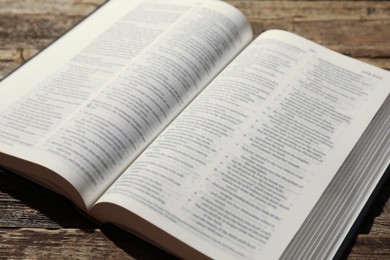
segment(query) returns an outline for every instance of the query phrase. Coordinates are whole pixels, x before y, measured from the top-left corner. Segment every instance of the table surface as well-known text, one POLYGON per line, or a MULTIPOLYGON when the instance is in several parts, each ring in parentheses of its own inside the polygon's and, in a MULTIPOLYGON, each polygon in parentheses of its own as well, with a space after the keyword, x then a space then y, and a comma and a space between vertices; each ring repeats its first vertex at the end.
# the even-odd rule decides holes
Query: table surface
MULTIPOLYGON (((0 172, 0 258, 88 258, 130 258, 142 259, 149 258, 170 259, 170 255, 136 237, 109 225, 98 226, 89 221, 68 201, 56 195, 15 177, 0 172)), ((267 29, 278 28, 294 32, 337 51, 389 70, 390 66, 390 1, 237 1, 228 1, 243 11, 249 19, 256 35, 267 29)), ((0 0, 0 79, 5 76, 54 40, 103 3, 103 0, 0 0)), ((384 185, 358 231, 356 237, 345 252, 345 259, 390 259, 390 179, 384 185)))

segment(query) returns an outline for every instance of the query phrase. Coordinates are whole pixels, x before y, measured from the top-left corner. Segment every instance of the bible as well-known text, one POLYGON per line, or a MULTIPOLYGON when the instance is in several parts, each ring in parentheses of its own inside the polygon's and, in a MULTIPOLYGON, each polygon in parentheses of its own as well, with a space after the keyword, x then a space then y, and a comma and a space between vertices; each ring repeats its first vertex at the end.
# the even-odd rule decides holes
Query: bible
POLYGON ((181 258, 250 259, 282 259, 333 258, 347 237, 376 187, 380 185, 390 161, 390 143, 388 131, 390 123, 390 73, 386 71, 342 55, 294 34, 279 30, 269 30, 254 39, 252 30, 244 15, 229 4, 218 1, 139 1, 111 0, 0 83, 0 166, 46 187, 69 199, 87 214, 101 222, 112 223, 141 237, 181 258))

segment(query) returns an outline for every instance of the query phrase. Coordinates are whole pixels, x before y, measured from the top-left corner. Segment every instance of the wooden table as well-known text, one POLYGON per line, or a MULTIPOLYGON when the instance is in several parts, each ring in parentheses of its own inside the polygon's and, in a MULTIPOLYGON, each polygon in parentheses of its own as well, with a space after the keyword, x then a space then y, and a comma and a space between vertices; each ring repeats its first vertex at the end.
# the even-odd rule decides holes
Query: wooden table
MULTIPOLYGON (((71 258, 122 258, 168 258, 172 257, 155 247, 127 233, 108 225, 99 228, 80 214, 71 203, 56 195, 34 185, 22 182, 14 177, 0 173, 0 258, 71 258)), ((279 28, 292 31, 335 50, 390 70, 390 1, 237 1, 230 1, 248 16, 256 34, 270 28, 279 28)), ((62 34, 104 2, 103 0, 0 0, 0 79, 6 75, 62 34)), ((383 187, 360 228, 357 237, 345 254, 348 259, 390 259, 390 179, 383 187)))

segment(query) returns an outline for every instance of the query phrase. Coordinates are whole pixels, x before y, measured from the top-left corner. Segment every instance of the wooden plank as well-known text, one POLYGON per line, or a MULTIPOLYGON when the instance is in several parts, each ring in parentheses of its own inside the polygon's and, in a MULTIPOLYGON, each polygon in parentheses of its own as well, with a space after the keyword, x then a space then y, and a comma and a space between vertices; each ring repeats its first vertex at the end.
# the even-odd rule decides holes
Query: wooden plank
POLYGON ((370 20, 389 19, 390 7, 388 2, 384 1, 317 1, 319 2, 311 1, 246 1, 228 0, 228 2, 240 9, 248 17, 255 19, 262 19, 275 20, 286 19, 294 21, 316 21, 355 20, 359 21, 366 20, 370 20))
POLYGON ((23 16, 5 15, 0 15, 0 38, 2 43, 1 48, 5 49, 19 48, 36 48, 41 49, 71 28, 83 18, 82 16, 67 16, 45 15, 27 15, 23 16))
MULTIPOLYGON (((227 1, 241 10, 248 16, 264 19, 280 19, 289 18, 299 20, 312 19, 323 20, 337 20, 354 19, 358 20, 369 19, 389 19, 390 6, 384 1, 290 1, 250 1, 228 0, 227 1)), ((107 1, 103 0, 81 0, 77 1, 61 0, 1 0, 1 4, 0 15, 12 13, 16 15, 35 14, 66 15, 74 16, 85 15, 107 1)))
POLYGON ((75 1, 63 0, 0 0, 0 15, 7 14, 21 15, 30 14, 40 14, 59 15, 78 16, 82 16, 94 10, 99 6, 107 0, 79 0, 75 1))
POLYGON ((28 4, 23 0, 0 0, 3 2, 0 11, 0 41, 2 42, 1 49, 11 49, 17 46, 17 49, 41 49, 60 36, 79 22, 87 15, 94 11, 106 1, 102 0, 83 0, 79 1, 59 0, 27 0, 28 4))
MULTIPOLYGON (((101 229, 54 229, 56 230, 26 228, 16 229, 0 229, 0 255, 3 257, 11 256, 15 258, 43 259, 41 258, 57 259, 66 256, 71 259, 80 258, 92 259, 97 257, 99 259, 113 258, 130 259, 137 258, 170 259, 174 257, 151 245, 146 242, 119 229, 111 226, 106 226, 101 229)), ((368 235, 359 235, 355 241, 355 245, 350 252, 347 259, 389 259, 390 255, 390 235, 380 235, 376 236, 368 235)))
POLYGON ((94 229, 54 229, 56 230, 26 228, 18 229, 0 229, 0 257, 6 259, 10 258, 27 259, 123 259, 173 259, 172 256, 138 238, 116 228, 107 226, 102 228, 104 230, 94 229))
MULTIPOLYGON (((370 230, 369 234, 372 235, 390 235, 390 214, 386 213, 382 213, 382 214, 376 217, 370 230)), ((390 243, 389 246, 390 248, 390 243)))
POLYGON ((359 235, 356 240, 355 245, 352 249, 347 259, 354 260, 373 260, 386 259, 390 259, 390 235, 380 235, 376 236, 368 235, 359 235))

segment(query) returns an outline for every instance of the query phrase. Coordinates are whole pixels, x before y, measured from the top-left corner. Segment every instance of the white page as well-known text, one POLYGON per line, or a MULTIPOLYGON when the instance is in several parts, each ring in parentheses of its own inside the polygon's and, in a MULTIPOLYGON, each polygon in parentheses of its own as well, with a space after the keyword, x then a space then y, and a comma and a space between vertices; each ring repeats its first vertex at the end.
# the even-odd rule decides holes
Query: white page
MULTIPOLYGON (((386 83, 390 78, 387 72, 342 56, 294 35, 279 31, 268 31, 252 43, 156 140, 118 180, 99 201, 115 203, 133 212, 212 258, 277 259, 286 247, 390 91, 386 83)), ((115 217, 102 213, 102 217, 115 222, 115 217)))
MULTIPOLYGON (((3 143, 12 146, 5 151, 19 157, 29 158, 18 153, 20 144, 37 148, 42 154, 49 153, 57 156, 57 160, 43 161, 38 162, 69 180, 83 196, 88 208, 96 200, 131 162, 182 109, 251 39, 252 32, 244 16, 235 9, 222 2, 206 1, 146 1, 133 9, 112 25, 109 29, 70 60, 52 76, 13 105, 6 107, 1 116, 3 143), (70 83, 77 87, 63 86, 70 83), (82 62, 86 67, 79 66, 82 62)), ((125 8, 121 1, 115 8, 125 8)))
POLYGON ((1 129, 0 140, 3 144, 10 145, 22 144, 33 146, 45 139, 61 123, 68 118, 104 87, 113 77, 135 59, 145 49, 165 31, 171 27, 183 14, 191 8, 191 4, 183 5, 183 9, 171 10, 164 6, 151 7, 149 2, 116 0, 108 3, 85 21, 52 45, 44 52, 3 81, 1 85, 0 122, 1 129))

